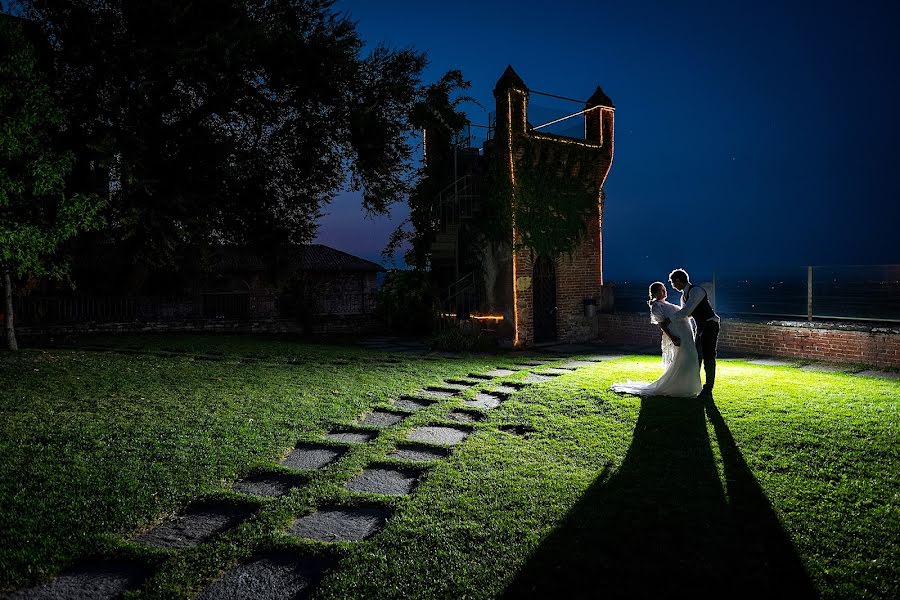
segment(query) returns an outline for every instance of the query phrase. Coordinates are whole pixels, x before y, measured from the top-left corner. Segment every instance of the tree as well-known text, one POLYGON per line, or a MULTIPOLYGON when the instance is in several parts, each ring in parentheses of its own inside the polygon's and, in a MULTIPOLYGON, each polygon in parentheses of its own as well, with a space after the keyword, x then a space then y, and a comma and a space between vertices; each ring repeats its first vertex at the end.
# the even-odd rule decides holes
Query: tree
POLYGON ((403 244, 408 243, 410 247, 404 258, 407 264, 418 269, 425 269, 435 227, 433 205, 436 194, 446 185, 452 182, 453 173, 447 168, 452 164, 453 140, 469 122, 467 116, 459 107, 466 102, 474 102, 473 98, 460 92, 469 88, 470 84, 459 70, 450 70, 436 82, 422 88, 410 114, 410 122, 416 129, 429 131, 428 159, 418 173, 418 178, 408 197, 410 216, 394 230, 383 253, 386 258, 392 258, 403 244))
POLYGON ((35 50, 29 40, 22 22, 15 18, 0 14, 0 268, 3 277, 5 318, 8 347, 17 350, 12 299, 12 278, 26 275, 47 275, 59 277, 66 273, 67 264, 54 256, 60 245, 78 233, 99 224, 98 214, 104 202, 96 195, 68 193, 65 182, 75 160, 72 153, 58 148, 62 115, 54 104, 46 78, 39 65, 35 50))
POLYGON ((116 178, 109 211, 110 235, 120 249, 150 264, 173 265, 180 249, 187 245, 251 244, 264 251, 312 240, 322 207, 348 182, 364 191, 363 206, 374 214, 386 212, 391 203, 404 197, 410 186, 409 114, 417 96, 426 57, 418 52, 377 47, 366 55, 353 22, 333 9, 334 0, 156 0, 18 0, 19 10, 40 24, 53 50, 58 93, 80 155, 88 159, 90 151, 116 178))

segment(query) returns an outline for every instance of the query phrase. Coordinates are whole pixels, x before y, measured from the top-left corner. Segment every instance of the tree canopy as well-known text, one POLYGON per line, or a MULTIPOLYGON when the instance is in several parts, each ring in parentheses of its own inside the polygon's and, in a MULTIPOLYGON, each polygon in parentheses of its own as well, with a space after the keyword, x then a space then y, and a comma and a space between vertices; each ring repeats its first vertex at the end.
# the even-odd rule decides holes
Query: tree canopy
POLYGON ((79 232, 98 225, 102 199, 95 194, 71 193, 66 188, 66 182, 74 161, 73 153, 58 148, 62 114, 55 105, 36 53, 20 20, 0 16, 0 144, 0 271, 4 284, 4 311, 10 347, 15 350, 16 344, 12 325, 11 278, 32 275, 62 276, 68 265, 55 254, 59 246, 79 232))
POLYGON ((410 113, 419 96, 425 56, 413 50, 376 47, 367 52, 350 18, 335 11, 332 0, 117 0, 17 0, 18 12, 40 24, 49 45, 53 62, 53 89, 65 111, 66 142, 80 151, 75 183, 90 187, 90 173, 113 174, 108 235, 125 251, 150 264, 172 264, 182 246, 222 243, 249 244, 272 251, 282 244, 310 242, 323 206, 347 183, 363 191, 363 205, 369 212, 382 213, 408 192, 411 182, 410 113))

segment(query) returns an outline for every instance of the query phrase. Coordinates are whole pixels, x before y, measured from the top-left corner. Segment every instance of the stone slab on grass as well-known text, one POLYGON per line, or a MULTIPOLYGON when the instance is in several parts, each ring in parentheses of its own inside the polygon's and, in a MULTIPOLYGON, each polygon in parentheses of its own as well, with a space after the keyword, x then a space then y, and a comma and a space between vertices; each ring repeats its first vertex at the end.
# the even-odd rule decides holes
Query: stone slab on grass
POLYGON ((800 367, 801 371, 815 372, 844 373, 848 371, 848 368, 844 366, 831 364, 822 363, 820 364, 811 364, 800 367))
POLYGON ((199 596, 199 600, 299 600, 307 598, 314 592, 325 572, 335 564, 334 560, 322 559, 302 558, 287 552, 263 554, 228 571, 199 596))
POLYGON ((215 502, 199 502, 190 506, 183 512, 168 518, 164 522, 138 537, 137 541, 154 547, 171 548, 183 548, 193 546, 208 540, 225 531, 234 527, 251 515, 253 511, 252 506, 233 503, 215 502))
POLYGON ((755 359, 747 361, 747 362, 754 365, 763 366, 793 366, 794 363, 785 360, 773 359, 755 359))
POLYGON ((445 445, 454 445, 460 443, 470 434, 470 430, 447 426, 424 426, 415 428, 408 434, 407 439, 411 441, 431 443, 445 445))
POLYGON ((496 377, 486 373, 468 373, 467 377, 478 380, 482 381, 486 381, 494 379, 496 377))
POLYGON ((594 361, 580 360, 573 360, 562 364, 561 367, 568 369, 576 369, 589 366, 593 366, 595 363, 594 361))
POLYGON ((449 449, 415 444, 399 444, 395 450, 388 455, 389 457, 404 460, 418 462, 427 462, 445 458, 449 453, 449 449))
POLYGON ((52 581, 34 587, 9 596, 10 600, 111 600, 120 598, 129 590, 140 586, 150 573, 146 566, 133 561, 121 559, 108 559, 82 565, 64 573, 52 581))
POLYGON ((306 483, 305 479, 294 475, 283 473, 261 473, 246 477, 238 481, 233 485, 233 489, 238 492, 254 496, 273 497, 279 497, 288 495, 294 489, 300 487, 306 483))
POLYGON ((393 405, 397 408, 410 411, 418 411, 426 408, 434 404, 433 400, 424 399, 405 396, 394 401, 393 405))
POLYGON ((459 423, 472 423, 480 421, 484 419, 484 415, 478 412, 463 410, 457 410, 450 412, 447 416, 448 419, 459 423))
POLYGON ((443 383, 459 386, 466 388, 471 387, 478 384, 480 382, 464 379, 446 379, 443 383))
POLYGON ((388 427, 400 422, 402 420, 408 415, 404 413, 380 410, 375 410, 364 417, 361 421, 361 425, 376 427, 388 427))
POLYGON ((464 401, 465 405, 472 408, 489 409, 497 408, 502 403, 502 398, 493 394, 482 392, 478 392, 474 398, 464 401))
POLYGON ((585 357, 584 360, 592 362, 600 362, 622 358, 625 354, 598 354, 585 357))
POLYGON ((540 370, 539 373, 543 374, 564 375, 572 373, 571 369, 558 368, 554 367, 545 368, 540 370))
POLYGON ((504 377, 512 374, 516 372, 515 370, 504 368, 495 368, 495 369, 485 372, 484 375, 493 378, 504 377))
POLYGON ((421 473, 415 470, 384 466, 386 467, 371 467, 366 469, 347 483, 344 487, 351 491, 373 493, 388 495, 407 495, 412 492, 421 473))
POLYGON ((376 438, 377 432, 363 430, 344 430, 342 431, 333 431, 326 434, 325 437, 332 441, 346 443, 367 443, 376 438))
POLYGON ((339 459, 348 449, 332 446, 320 444, 310 444, 304 443, 297 446, 284 460, 281 464, 286 467, 293 469, 314 469, 323 467, 339 459))
POLYGON ((459 389, 453 389, 437 387, 428 387, 416 392, 416 395, 428 398, 437 399, 444 399, 452 397, 458 393, 459 389))
POLYGON ((506 395, 515 393, 520 391, 521 387, 516 387, 506 384, 501 384, 493 387, 490 391, 496 393, 504 394, 506 395))
POLYGON ((554 378, 554 375, 543 375, 534 373, 530 373, 523 381, 528 384, 539 383, 548 381, 554 378))
POLYGON ((900 380, 900 372, 894 372, 874 370, 867 370, 856 373, 854 375, 871 377, 894 380, 900 380))
POLYGON ((329 507, 297 519, 289 531, 294 536, 328 542, 339 541, 359 541, 372 536, 383 528, 391 514, 390 509, 378 507, 329 507))
POLYGON ((523 360, 525 361, 520 361, 516 363, 518 365, 522 367, 539 367, 544 366, 544 362, 540 361, 532 360, 523 360))

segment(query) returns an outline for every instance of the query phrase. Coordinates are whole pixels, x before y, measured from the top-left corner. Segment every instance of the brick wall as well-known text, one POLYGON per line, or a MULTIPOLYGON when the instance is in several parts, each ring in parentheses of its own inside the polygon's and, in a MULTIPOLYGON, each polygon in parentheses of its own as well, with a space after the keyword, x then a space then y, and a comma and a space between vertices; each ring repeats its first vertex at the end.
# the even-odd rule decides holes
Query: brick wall
MULTIPOLYGON (((853 363, 900 368, 900 329, 842 324, 787 322, 756 323, 723 318, 718 345, 719 351, 844 363, 853 363)), ((648 313, 618 313, 598 315, 599 338, 610 344, 655 345, 660 343, 661 333, 657 326, 650 324, 648 313)))
POLYGON ((591 320, 584 316, 584 299, 593 298, 599 305, 599 297, 601 274, 599 233, 599 205, 598 214, 588 224, 588 233, 586 238, 571 256, 563 255, 557 261, 557 329, 558 337, 561 341, 574 342, 587 341, 593 337, 591 320))

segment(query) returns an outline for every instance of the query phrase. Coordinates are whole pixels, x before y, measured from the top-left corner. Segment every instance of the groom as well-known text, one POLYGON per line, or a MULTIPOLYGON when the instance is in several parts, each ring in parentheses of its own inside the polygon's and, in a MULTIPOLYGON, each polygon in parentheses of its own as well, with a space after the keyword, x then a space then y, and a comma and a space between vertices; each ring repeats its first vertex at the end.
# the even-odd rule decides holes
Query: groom
POLYGON ((707 394, 711 393, 715 382, 716 358, 716 348, 720 325, 720 318, 714 311, 708 299, 706 291, 701 287, 692 285, 687 272, 682 269, 677 269, 670 272, 669 279, 672 286, 677 290, 682 292, 681 304, 682 308, 672 315, 672 319, 686 318, 693 317, 697 325, 696 344, 697 351, 700 362, 705 368, 706 380, 701 393, 707 394))

